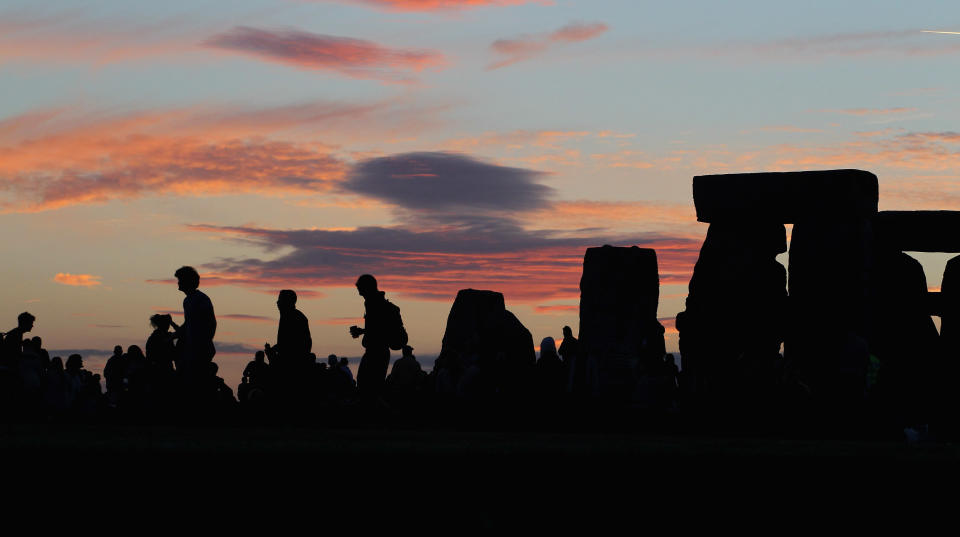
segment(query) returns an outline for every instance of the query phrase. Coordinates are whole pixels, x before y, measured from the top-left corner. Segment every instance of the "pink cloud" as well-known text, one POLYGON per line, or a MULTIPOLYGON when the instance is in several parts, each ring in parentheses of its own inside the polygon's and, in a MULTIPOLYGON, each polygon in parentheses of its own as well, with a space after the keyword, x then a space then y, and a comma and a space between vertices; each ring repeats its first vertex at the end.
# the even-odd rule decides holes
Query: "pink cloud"
POLYGON ((539 314, 556 315, 575 313, 579 312, 579 305, 569 304, 571 305, 538 305, 534 307, 535 312, 539 314))
POLYGON ((655 234, 639 234, 634 237, 557 237, 545 232, 488 229, 483 233, 452 227, 436 231, 415 231, 403 228, 363 228, 350 232, 333 232, 309 230, 276 230, 248 227, 190 226, 196 232, 235 235, 248 241, 261 242, 267 251, 282 246, 294 248, 289 254, 270 260, 226 259, 205 264, 201 284, 212 276, 245 288, 290 285, 309 287, 350 287, 360 273, 375 273, 384 290, 426 300, 450 301, 462 288, 492 289, 502 292, 511 300, 526 303, 579 297, 579 282, 585 248, 605 244, 636 244, 657 249, 662 284, 687 283, 699 251, 700 237, 672 237, 655 234))
POLYGON ((366 40, 312 33, 294 29, 270 30, 241 26, 209 38, 202 44, 207 47, 247 54, 263 59, 306 69, 330 70, 355 78, 369 78, 393 81, 409 80, 407 73, 421 71, 426 68, 440 68, 447 62, 443 55, 435 51, 392 49, 366 40))
POLYGON ((87 274, 57 273, 52 280, 61 284, 70 286, 89 287, 98 286, 102 284, 101 277, 87 274))
POLYGON ((576 42, 583 41, 594 38, 607 31, 609 28, 605 23, 572 23, 557 30, 549 34, 549 40, 556 42, 576 42))
POLYGON ((495 53, 506 57, 489 65, 487 70, 493 70, 527 60, 546 52, 550 48, 558 44, 579 42, 595 38, 610 29, 605 23, 572 23, 550 33, 523 36, 510 39, 500 39, 491 44, 491 48, 495 53))
POLYGON ((402 129, 408 132, 419 130, 437 109, 410 105, 402 99, 364 104, 317 102, 266 108, 252 108, 218 105, 138 111, 119 114, 107 111, 64 107, 29 111, 21 115, 0 119, 0 211, 21 212, 55 209, 66 206, 154 196, 183 196, 252 193, 273 196, 299 196, 329 193, 345 176, 349 155, 335 154, 338 145, 402 129), (336 144, 326 144, 306 137, 336 136, 336 144))
POLYGON ((344 325, 344 326, 362 323, 363 319, 358 317, 338 317, 334 318, 328 318, 311 321, 311 324, 324 325, 344 325))

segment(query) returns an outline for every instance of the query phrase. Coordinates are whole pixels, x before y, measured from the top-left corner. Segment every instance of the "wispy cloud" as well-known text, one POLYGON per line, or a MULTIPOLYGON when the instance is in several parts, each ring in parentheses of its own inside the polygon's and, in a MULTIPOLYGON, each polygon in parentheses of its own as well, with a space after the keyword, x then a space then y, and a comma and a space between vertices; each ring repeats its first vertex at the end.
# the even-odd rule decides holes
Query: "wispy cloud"
POLYGON ((311 195, 329 191, 345 176, 350 155, 335 153, 335 145, 311 140, 305 136, 338 136, 337 143, 367 136, 365 129, 390 131, 402 124, 414 131, 428 110, 391 101, 367 104, 331 103, 317 102, 266 108, 219 105, 204 107, 140 111, 119 114, 108 110, 62 109, 39 110, 0 120, 0 211, 43 211, 73 205, 152 196, 183 196, 252 193, 267 195, 311 195))
POLYGON ((895 107, 893 108, 858 108, 836 109, 827 109, 821 110, 821 112, 857 116, 885 116, 918 112, 918 108, 906 107, 895 107))
POLYGON ((675 56, 718 57, 766 61, 816 61, 841 57, 920 57, 946 55, 960 53, 960 40, 936 39, 922 33, 920 29, 905 29, 838 33, 813 35, 800 35, 771 39, 744 39, 691 44, 687 42, 659 47, 641 44, 631 49, 630 53, 659 58, 671 58, 675 56))
POLYGON ((195 22, 185 18, 167 18, 147 23, 111 18, 92 18, 80 10, 65 10, 53 13, 23 10, 19 11, 0 11, 0 64, 10 61, 39 61, 61 63, 75 63, 79 61, 102 64, 177 55, 181 58, 199 49, 193 43, 205 30, 195 22))
POLYGON ((535 312, 539 314, 554 315, 558 315, 569 314, 579 312, 579 305, 573 304, 564 304, 562 305, 538 305, 534 307, 535 312))
POLYGON ((527 60, 544 53, 550 48, 559 44, 585 41, 597 37, 605 32, 610 28, 604 23, 596 22, 594 23, 572 23, 555 31, 547 33, 521 36, 514 38, 496 40, 491 46, 492 51, 501 56, 500 60, 488 65, 487 69, 492 70, 508 66, 518 62, 527 60))
POLYGON ((313 33, 295 29, 271 30, 240 26, 205 40, 203 46, 251 55, 261 59, 307 69, 329 70, 355 78, 367 78, 390 81, 411 81, 410 73, 443 66, 448 61, 437 51, 394 49, 367 40, 313 33))
POLYGON ((53 281, 65 285, 83 287, 89 287, 98 286, 102 284, 100 276, 85 274, 58 273, 54 276, 53 281))

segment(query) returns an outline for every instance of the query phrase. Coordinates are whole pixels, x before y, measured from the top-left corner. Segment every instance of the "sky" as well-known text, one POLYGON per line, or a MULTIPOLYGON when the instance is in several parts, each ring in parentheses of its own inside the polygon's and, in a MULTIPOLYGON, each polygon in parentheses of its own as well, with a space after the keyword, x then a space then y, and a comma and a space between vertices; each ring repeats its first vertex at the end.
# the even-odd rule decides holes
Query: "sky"
MULTIPOLYGON (((196 266, 219 319, 217 363, 232 386, 254 351, 276 338, 276 291, 294 288, 311 323, 315 353, 349 356, 355 365, 362 350, 347 328, 362 321, 363 305, 353 285, 359 273, 372 273, 401 310, 414 352, 431 366, 457 289, 470 288, 498 290, 537 341, 578 325, 579 280, 585 248, 607 244, 656 248, 661 280, 659 317, 667 328, 667 349, 678 349, 673 317, 682 310, 687 286, 707 225, 695 222, 690 179, 700 174, 852 168, 870 170, 880 178, 880 209, 960 209, 960 34, 960 22, 956 1, 842 1, 440 0, 0 1, 0 221, 5 234, 1 271, 0 330, 12 329, 21 310, 33 313, 46 349, 84 353, 88 368, 99 372, 109 348, 146 342, 150 314, 182 310, 173 272, 181 265, 196 266)), ((935 290, 949 254, 916 254, 935 290)))

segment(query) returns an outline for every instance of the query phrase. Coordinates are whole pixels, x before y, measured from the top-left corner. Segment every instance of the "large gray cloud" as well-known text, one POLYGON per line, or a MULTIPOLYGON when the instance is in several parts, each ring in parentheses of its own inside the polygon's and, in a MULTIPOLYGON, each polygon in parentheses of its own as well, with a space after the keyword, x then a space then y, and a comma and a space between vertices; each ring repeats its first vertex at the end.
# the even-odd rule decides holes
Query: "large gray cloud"
POLYGON ((414 152, 369 159, 355 165, 343 186, 347 191, 387 202, 411 210, 470 211, 521 211, 539 209, 547 206, 554 190, 535 181, 545 173, 527 169, 501 166, 484 162, 463 154, 442 152, 414 152))

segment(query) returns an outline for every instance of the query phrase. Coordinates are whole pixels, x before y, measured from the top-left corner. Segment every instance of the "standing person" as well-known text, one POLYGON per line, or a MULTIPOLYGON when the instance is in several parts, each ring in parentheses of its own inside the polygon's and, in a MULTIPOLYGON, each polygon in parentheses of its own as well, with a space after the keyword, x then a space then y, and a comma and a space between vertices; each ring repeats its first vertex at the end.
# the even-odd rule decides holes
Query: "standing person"
POLYGON ((165 374, 173 370, 173 366, 176 355, 176 347, 174 343, 176 337, 175 333, 169 332, 169 328, 173 325, 172 317, 168 314, 155 314, 150 317, 149 322, 154 329, 148 338, 145 347, 145 351, 147 360, 153 368, 165 374))
POLYGON ((372 275, 362 274, 356 282, 358 292, 365 300, 364 329, 352 325, 349 330, 353 338, 363 337, 361 343, 365 349, 357 374, 357 385, 360 397, 368 403, 375 403, 382 393, 389 364, 391 347, 401 348, 407 343, 406 333, 403 327, 399 308, 387 300, 384 292, 380 291, 376 280, 372 275))
POLYGON ((18 400, 22 389, 21 374, 21 365, 23 353, 24 334, 32 331, 36 317, 28 312, 22 312, 17 319, 18 323, 16 327, 6 332, 0 347, 0 407, 0 412, 18 400))
POLYGON ((562 359, 567 375, 567 391, 576 394, 581 394, 585 391, 586 377, 586 362, 584 358, 580 356, 580 348, 579 341, 572 335, 572 329, 568 326, 564 326, 562 330, 563 335, 563 339, 558 352, 562 359))
POLYGON ((183 301, 184 323, 178 327, 172 323, 179 339, 178 346, 179 361, 176 367, 189 379, 202 378, 209 370, 208 364, 212 361, 216 352, 213 341, 217 325, 213 305, 208 296, 199 290, 199 275, 193 267, 185 266, 178 269, 175 273, 178 283, 178 289, 186 295, 183 301))
POLYGON ((269 343, 265 347, 271 361, 271 366, 276 367, 278 373, 285 375, 302 370, 301 366, 309 363, 312 343, 308 319, 301 311, 296 308, 297 296, 293 290, 280 290, 276 305, 280 313, 276 346, 270 347, 269 343))
POLYGON ((36 318, 28 312, 24 312, 18 315, 18 323, 16 327, 8 331, 3 339, 4 347, 4 355, 6 359, 11 361, 18 360, 22 352, 24 334, 32 331, 36 318))

